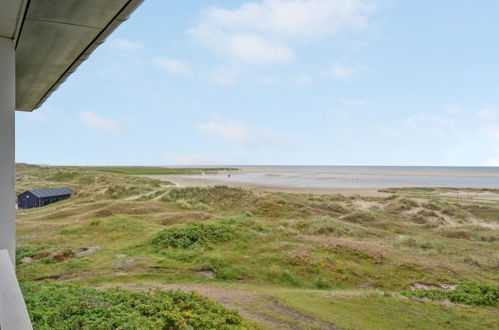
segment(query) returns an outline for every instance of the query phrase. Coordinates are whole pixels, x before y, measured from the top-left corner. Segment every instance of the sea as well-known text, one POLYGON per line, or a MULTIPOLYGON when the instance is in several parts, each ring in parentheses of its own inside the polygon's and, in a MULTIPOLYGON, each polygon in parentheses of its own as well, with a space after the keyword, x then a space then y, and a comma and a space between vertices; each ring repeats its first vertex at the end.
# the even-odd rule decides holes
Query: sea
POLYGON ((440 187, 463 188, 499 188, 499 167, 467 167, 435 166, 276 166, 236 165, 234 166, 226 166, 247 170, 228 174, 219 174, 209 175, 210 178, 233 183, 270 185, 274 186, 304 188, 346 188, 350 189, 402 187, 440 187))

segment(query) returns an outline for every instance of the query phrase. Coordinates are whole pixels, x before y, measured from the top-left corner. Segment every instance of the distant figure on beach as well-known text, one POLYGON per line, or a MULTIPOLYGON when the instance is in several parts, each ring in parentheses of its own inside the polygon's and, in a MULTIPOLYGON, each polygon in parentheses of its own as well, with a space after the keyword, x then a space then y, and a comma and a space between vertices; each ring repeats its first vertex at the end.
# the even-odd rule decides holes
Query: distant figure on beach
POLYGON ((232 175, 228 174, 228 178, 232 177, 230 176, 232 175))

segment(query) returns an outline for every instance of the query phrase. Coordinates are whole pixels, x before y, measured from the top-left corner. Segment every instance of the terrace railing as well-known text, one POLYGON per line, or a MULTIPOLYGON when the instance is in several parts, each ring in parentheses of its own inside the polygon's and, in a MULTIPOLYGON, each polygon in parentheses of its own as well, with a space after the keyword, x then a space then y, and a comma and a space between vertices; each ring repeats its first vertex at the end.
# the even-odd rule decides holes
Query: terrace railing
POLYGON ((15 270, 13 266, 7 250, 0 250, 0 330, 29 330, 33 329, 31 323, 23 297, 15 274, 15 270))

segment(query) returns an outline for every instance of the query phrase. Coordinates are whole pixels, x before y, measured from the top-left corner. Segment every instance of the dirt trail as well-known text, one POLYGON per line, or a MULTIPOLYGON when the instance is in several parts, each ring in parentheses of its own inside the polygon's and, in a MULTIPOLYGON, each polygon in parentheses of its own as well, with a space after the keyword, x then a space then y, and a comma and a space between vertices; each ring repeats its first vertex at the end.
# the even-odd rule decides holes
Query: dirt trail
POLYGON ((231 288, 226 288, 209 284, 180 283, 168 284, 161 284, 151 283, 149 284, 123 284, 117 285, 121 288, 138 291, 147 291, 151 289, 195 291, 204 296, 217 301, 227 308, 238 310, 242 316, 249 320, 257 323, 267 329, 339 329, 331 324, 286 306, 276 298, 248 290, 231 288))

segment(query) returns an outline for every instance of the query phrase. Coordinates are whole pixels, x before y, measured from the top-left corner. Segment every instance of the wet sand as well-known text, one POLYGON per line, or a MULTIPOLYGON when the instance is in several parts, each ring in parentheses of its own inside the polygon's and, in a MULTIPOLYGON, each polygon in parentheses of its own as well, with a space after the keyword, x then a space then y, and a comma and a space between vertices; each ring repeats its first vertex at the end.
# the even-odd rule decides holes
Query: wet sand
POLYGON ((235 187, 243 187, 260 190, 299 193, 334 194, 378 196, 384 196, 388 194, 378 191, 386 188, 401 187, 490 187, 499 184, 499 173, 442 172, 426 171, 403 171, 352 169, 331 169, 309 168, 305 169, 295 168, 270 167, 268 168, 245 168, 235 171, 221 171, 216 174, 196 175, 151 175, 146 177, 172 182, 181 187, 186 187, 208 185, 225 185, 235 187))
POLYGON ((220 174, 229 174, 236 173, 234 174, 257 173, 286 173, 319 174, 341 174, 364 175, 380 175, 403 176, 443 176, 466 177, 482 177, 499 176, 499 170, 495 173, 481 173, 459 172, 453 172, 417 171, 401 171, 379 170, 363 170, 347 169, 343 170, 337 169, 299 169, 295 168, 291 169, 275 167, 263 168, 240 169, 236 172, 232 171, 221 171, 220 174))
MULTIPOLYGON (((379 192, 379 189, 375 188, 341 188, 301 187, 297 187, 273 184, 251 183, 246 182, 232 181, 210 177, 210 175, 205 176, 204 181, 198 177, 191 177, 184 175, 147 175, 146 177, 172 182, 179 187, 192 187, 206 185, 204 186, 223 185, 234 187, 242 187, 259 190, 268 191, 272 191, 292 193, 332 194, 352 195, 375 196, 388 196, 388 193, 379 192)), ((235 174, 231 173, 231 177, 235 174)))

